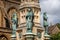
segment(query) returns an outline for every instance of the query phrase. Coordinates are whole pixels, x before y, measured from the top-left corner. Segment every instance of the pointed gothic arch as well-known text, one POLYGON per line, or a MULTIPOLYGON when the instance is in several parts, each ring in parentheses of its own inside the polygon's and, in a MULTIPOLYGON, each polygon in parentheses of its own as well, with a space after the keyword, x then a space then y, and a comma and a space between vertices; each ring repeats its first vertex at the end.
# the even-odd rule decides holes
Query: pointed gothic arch
MULTIPOLYGON (((18 13, 18 10, 14 7, 10 7, 7 12, 8 16, 9 14, 10 20, 11 20, 13 15, 13 13, 16 13, 18 17, 17 11, 18 13)), ((11 26, 12 26, 12 20, 11 23, 10 27, 11 26)), ((11 27, 11 28, 12 28, 12 27, 11 27)))
POLYGON ((7 12, 8 14, 10 10, 15 9, 16 11, 18 10, 14 7, 10 7, 7 12))
POLYGON ((8 39, 5 35, 1 35, 0 38, 0 40, 8 40, 8 39))

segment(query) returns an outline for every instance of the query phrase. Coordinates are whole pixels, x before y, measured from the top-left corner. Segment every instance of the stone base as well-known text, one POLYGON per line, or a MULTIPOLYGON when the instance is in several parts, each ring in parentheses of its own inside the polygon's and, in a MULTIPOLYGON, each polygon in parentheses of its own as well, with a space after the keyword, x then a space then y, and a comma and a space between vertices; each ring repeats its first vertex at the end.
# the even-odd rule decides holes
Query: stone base
POLYGON ((44 35, 45 39, 45 40, 49 40, 50 39, 50 35, 44 35))
POLYGON ((16 36, 14 35, 12 35, 11 38, 11 40, 16 40, 16 36))
POLYGON ((25 36, 26 40, 33 40, 35 35, 32 33, 26 33, 25 36))

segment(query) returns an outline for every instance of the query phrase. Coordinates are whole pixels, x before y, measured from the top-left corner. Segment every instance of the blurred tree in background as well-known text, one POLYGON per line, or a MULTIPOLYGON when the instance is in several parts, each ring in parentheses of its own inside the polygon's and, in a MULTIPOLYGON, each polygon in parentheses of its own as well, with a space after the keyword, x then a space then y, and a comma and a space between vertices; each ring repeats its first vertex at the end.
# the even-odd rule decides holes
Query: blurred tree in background
POLYGON ((58 23, 56 24, 59 29, 60 29, 60 23, 58 23))
POLYGON ((60 31, 59 33, 52 35, 51 34, 51 39, 49 40, 60 40, 60 31))

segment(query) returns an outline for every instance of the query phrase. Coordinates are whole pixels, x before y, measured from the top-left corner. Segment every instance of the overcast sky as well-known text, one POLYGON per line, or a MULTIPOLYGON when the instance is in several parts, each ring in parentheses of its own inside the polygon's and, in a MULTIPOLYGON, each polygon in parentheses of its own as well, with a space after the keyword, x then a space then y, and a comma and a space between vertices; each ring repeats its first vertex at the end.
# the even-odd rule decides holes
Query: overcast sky
POLYGON ((40 0, 41 13, 42 16, 44 12, 47 12, 48 20, 49 25, 51 22, 53 24, 60 23, 60 0, 40 0))

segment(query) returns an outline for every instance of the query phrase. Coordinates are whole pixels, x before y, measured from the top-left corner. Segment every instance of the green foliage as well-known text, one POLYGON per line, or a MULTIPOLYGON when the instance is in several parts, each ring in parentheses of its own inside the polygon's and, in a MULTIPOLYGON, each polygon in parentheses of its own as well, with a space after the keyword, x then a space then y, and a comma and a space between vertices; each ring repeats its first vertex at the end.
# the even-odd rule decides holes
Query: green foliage
POLYGON ((60 31, 59 33, 52 35, 51 34, 51 39, 49 40, 60 40, 60 31))
POLYGON ((60 29, 60 23, 58 23, 56 24, 59 29, 60 29))

